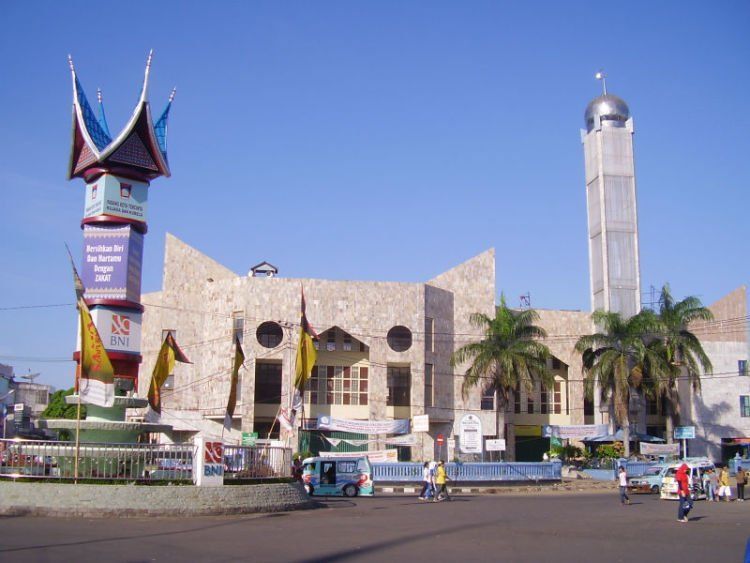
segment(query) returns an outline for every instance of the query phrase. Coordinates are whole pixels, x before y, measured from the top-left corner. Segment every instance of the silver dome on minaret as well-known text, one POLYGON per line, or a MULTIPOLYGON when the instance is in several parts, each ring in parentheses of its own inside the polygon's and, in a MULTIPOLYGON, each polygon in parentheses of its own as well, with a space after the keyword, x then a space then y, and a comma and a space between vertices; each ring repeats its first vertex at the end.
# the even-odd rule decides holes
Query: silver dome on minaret
POLYGON ((587 133, 601 124, 602 127, 608 126, 615 127, 624 127, 630 116, 630 111, 626 102, 617 96, 606 93, 594 99, 587 106, 584 115, 587 133))

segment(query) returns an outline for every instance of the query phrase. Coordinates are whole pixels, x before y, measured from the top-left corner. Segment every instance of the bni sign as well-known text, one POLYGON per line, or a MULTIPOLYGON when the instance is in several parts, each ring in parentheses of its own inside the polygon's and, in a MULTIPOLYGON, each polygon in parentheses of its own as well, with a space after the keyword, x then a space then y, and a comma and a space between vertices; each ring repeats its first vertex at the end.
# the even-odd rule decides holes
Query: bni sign
POLYGON ((462 417, 459 424, 459 448, 462 453, 482 453, 482 426, 481 421, 478 416, 471 414, 467 414, 462 417))

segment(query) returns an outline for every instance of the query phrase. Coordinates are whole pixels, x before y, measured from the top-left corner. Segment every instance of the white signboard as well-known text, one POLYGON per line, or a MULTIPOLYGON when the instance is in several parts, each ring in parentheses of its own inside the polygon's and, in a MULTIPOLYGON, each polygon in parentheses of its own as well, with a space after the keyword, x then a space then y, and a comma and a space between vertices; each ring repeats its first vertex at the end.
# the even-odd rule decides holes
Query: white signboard
MULTIPOLYGON (((91 315, 99 333, 104 347, 109 351, 136 354, 140 354, 142 313, 100 306, 91 309, 91 315)), ((76 350, 81 351, 80 332, 80 325, 76 337, 76 350)))
POLYGON ((146 215, 148 191, 148 185, 143 183, 117 177, 108 174, 100 177, 97 181, 86 186, 86 199, 84 211, 84 218, 105 215, 120 217, 140 222, 146 222, 146 215))
POLYGON ((641 442, 640 445, 640 452, 644 455, 679 455, 679 443, 669 444, 657 444, 641 442))
POLYGON ((201 436, 197 436, 194 441, 193 470, 193 478, 195 486, 223 486, 224 476, 223 442, 218 441, 210 441, 201 436))
POLYGON ((506 443, 505 439, 485 439, 485 445, 486 451, 506 451, 506 443))
POLYGON ((412 417, 412 432, 429 432, 429 415, 416 415, 412 417))
POLYGON ((674 428, 674 439, 695 439, 695 426, 679 426, 674 428))
POLYGON ((482 453, 482 426, 481 421, 478 416, 471 414, 467 414, 462 417, 459 424, 459 445, 461 453, 482 453))

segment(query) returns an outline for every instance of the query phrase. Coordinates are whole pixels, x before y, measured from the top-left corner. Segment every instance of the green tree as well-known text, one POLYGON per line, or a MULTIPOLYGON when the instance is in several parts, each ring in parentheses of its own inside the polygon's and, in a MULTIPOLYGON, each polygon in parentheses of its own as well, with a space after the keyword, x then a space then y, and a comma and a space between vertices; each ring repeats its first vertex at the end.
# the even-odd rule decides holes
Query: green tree
POLYGON ((591 398, 596 383, 599 383, 600 398, 604 403, 611 401, 615 423, 623 430, 624 453, 627 458, 630 454, 629 411, 631 398, 641 389, 645 373, 652 379, 657 380, 666 368, 657 348, 648 346, 659 326, 658 320, 652 311, 645 310, 634 316, 624 320, 619 313, 599 310, 592 313, 592 320, 600 331, 591 335, 584 335, 577 341, 575 348, 582 356, 586 392, 591 398))
MULTIPOLYGON (((65 397, 74 394, 74 387, 66 390, 58 390, 51 395, 49 404, 46 409, 42 412, 41 417, 48 419, 76 419, 77 404, 68 405, 65 401, 65 397)), ((85 419, 86 413, 86 406, 81 406, 81 419, 85 419)))
POLYGON ((698 297, 690 296, 676 302, 671 294, 669 285, 665 284, 661 289, 658 319, 660 325, 657 337, 659 350, 670 369, 666 370, 662 377, 655 379, 655 396, 662 398, 665 409, 666 430, 668 442, 672 444, 674 424, 679 421, 679 407, 680 403, 677 385, 679 377, 686 376, 694 391, 700 391, 701 386, 700 373, 711 374, 713 367, 698 338, 688 329, 692 321, 708 321, 713 319, 713 313, 703 305, 698 297))
POLYGON ((547 359, 551 356, 548 348, 538 340, 546 338, 546 332, 541 328, 533 324, 539 317, 534 310, 512 310, 507 306, 504 296, 501 296, 501 303, 496 309, 494 318, 481 313, 473 313, 470 318, 472 325, 482 330, 484 336, 482 340, 464 345, 453 353, 450 360, 453 368, 466 363, 471 363, 465 374, 462 387, 463 395, 467 396, 469 390, 481 383, 483 390, 495 392, 496 404, 497 429, 499 436, 503 436, 504 424, 504 408, 512 392, 521 387, 532 392, 536 381, 540 381, 544 386, 549 387, 553 384, 553 377, 547 366, 547 359))

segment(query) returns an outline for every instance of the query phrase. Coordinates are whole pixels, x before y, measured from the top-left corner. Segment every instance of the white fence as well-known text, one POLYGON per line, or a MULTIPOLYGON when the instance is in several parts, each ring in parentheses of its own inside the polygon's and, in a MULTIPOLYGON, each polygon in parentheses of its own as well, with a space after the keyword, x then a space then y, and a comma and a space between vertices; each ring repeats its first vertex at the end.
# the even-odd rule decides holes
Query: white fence
MULTIPOLYGON (((192 482, 194 445, 190 443, 178 444, 129 444, 88 443, 80 445, 78 455, 78 479, 83 480, 154 482, 192 482)), ((76 445, 68 442, 24 440, 0 440, 0 478, 17 478, 67 480, 75 478, 76 445)), ((291 448, 232 446, 226 445, 224 449, 225 481, 252 479, 274 479, 290 476, 291 458, 291 448)))

